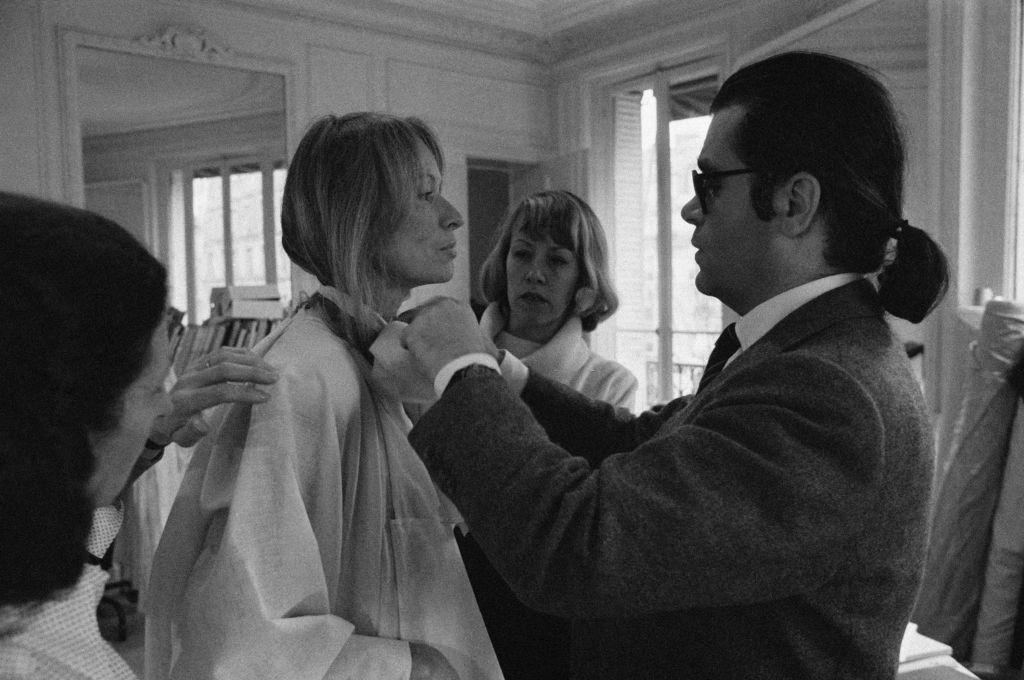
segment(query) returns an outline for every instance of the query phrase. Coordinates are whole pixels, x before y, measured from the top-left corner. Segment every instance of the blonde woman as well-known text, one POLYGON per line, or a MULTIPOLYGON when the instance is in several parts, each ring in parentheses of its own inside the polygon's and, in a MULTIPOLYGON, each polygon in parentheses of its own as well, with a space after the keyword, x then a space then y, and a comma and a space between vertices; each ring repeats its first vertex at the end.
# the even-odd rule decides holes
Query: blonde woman
POLYGON ((147 623, 147 677, 152 678, 288 678, 292 680, 331 678, 501 678, 498 666, 451 531, 460 518, 453 505, 438 491, 406 440, 409 422, 390 386, 375 380, 371 370, 376 338, 414 286, 451 279, 461 216, 442 195, 443 158, 434 134, 419 121, 368 112, 318 120, 303 137, 290 166, 282 206, 283 244, 291 259, 323 284, 307 305, 256 348, 281 375, 265 404, 220 410, 206 443, 195 451, 154 560, 152 613, 147 623))
POLYGON ((587 203, 567 190, 535 192, 512 207, 499 229, 499 239, 481 268, 481 289, 489 304, 480 322, 498 348, 510 351, 534 372, 569 386, 589 397, 632 410, 638 381, 626 368, 591 351, 586 334, 615 312, 619 304, 608 269, 607 246, 602 225, 587 203))
MULTIPOLYGON (((489 303, 481 319, 481 326, 498 348, 509 351, 527 365, 531 371, 570 386, 586 396, 632 410, 638 381, 626 368, 591 351, 586 334, 615 312, 619 304, 609 274, 606 240, 601 223, 587 203, 569 191, 535 192, 512 207, 499 228, 499 239, 481 269, 481 290, 489 303)), ((471 533, 459 539, 460 547, 500 662, 508 680, 555 680, 569 678, 569 620, 537 612, 521 604, 486 558, 471 533)))

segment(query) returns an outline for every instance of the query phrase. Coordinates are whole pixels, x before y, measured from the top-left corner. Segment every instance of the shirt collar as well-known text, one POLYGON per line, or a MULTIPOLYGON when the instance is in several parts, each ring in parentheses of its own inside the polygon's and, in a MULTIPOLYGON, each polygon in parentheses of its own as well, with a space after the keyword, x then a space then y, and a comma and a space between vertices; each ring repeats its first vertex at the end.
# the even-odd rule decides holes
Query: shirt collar
POLYGON ((788 315, 813 299, 829 291, 862 278, 862 274, 852 273, 841 273, 820 278, 785 291, 761 303, 737 320, 735 329, 743 351, 750 347, 788 315))

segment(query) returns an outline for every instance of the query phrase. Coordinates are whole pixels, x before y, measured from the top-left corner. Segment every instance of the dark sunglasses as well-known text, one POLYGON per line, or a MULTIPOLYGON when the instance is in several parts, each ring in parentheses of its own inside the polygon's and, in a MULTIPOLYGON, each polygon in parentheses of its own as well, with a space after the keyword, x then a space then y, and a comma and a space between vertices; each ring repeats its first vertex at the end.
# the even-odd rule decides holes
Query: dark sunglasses
POLYGON ((696 170, 692 170, 692 180, 695 193, 700 203, 702 213, 708 214, 707 199, 707 195, 709 188, 709 183, 720 178, 736 175, 752 173, 757 171, 749 168, 741 168, 739 169, 701 173, 696 170))

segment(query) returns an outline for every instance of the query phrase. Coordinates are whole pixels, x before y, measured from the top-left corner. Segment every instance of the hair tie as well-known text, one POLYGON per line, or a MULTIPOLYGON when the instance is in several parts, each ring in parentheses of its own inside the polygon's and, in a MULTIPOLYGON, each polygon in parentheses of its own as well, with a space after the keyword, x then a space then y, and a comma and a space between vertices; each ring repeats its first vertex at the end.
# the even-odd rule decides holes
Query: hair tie
POLYGON ((905 219, 902 219, 895 222, 891 228, 890 233, 890 237, 894 239, 899 239, 904 227, 909 227, 909 221, 905 219))

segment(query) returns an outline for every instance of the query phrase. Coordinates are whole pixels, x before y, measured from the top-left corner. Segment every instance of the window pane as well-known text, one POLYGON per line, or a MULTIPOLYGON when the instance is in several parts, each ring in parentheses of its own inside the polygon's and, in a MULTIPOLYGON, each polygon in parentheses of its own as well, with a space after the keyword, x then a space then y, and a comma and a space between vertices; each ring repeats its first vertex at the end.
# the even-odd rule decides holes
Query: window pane
POLYGON ((624 331, 619 329, 616 336, 617 361, 634 374, 638 381, 636 404, 638 409, 644 410, 662 401, 658 397, 658 340, 655 331, 637 332, 624 331))
POLYGON ((672 397, 687 395, 695 392, 707 361, 716 340, 720 331, 710 332, 673 332, 672 397))
POLYGON ((655 89, 621 93, 615 97, 615 235, 615 280, 622 302, 616 318, 617 329, 615 359, 632 370, 641 384, 639 406, 647 408, 674 396, 693 392, 721 324, 722 308, 718 301, 696 292, 695 279, 698 270, 690 243, 693 227, 681 219, 680 210, 693 196, 691 176, 710 122, 709 106, 717 88, 717 76, 709 75, 670 84, 661 79, 655 89), (669 120, 661 158, 668 156, 670 167, 660 169, 669 179, 668 215, 658 215, 658 97, 666 97, 669 120), (671 311, 671 357, 659 355, 657 332, 661 313, 671 311), (659 252, 659 224, 671 230, 671 254, 659 252), (660 300, 658 291, 670 283, 671 300, 660 300), (663 265, 670 264, 668 271, 659 271, 659 254, 663 265), (662 382, 667 381, 668 394, 660 394, 662 382))
POLYGON ((287 168, 282 167, 273 169, 273 196, 275 221, 274 219, 275 231, 274 238, 276 253, 277 282, 283 304, 289 305, 291 298, 291 263, 282 246, 280 217, 283 194, 287 171, 287 168))
POLYGON ((658 317, 657 199, 656 153, 654 143, 656 112, 656 103, 652 90, 630 93, 616 98, 615 121, 615 257, 614 280, 621 304, 616 315, 616 360, 631 370, 640 382, 638 407, 644 408, 657 402, 657 377, 658 346, 656 332, 658 317), (654 365, 654 378, 649 383, 649 363, 654 365))
POLYGON ((195 235, 196 281, 196 316, 195 323, 201 323, 210 316, 210 292, 213 287, 225 285, 221 178, 217 169, 204 171, 193 179, 193 208, 195 235))
POLYGON ((233 274, 234 285, 256 285, 265 283, 265 266, 263 232, 262 193, 262 174, 258 167, 245 166, 232 168, 231 181, 231 231, 233 274))
POLYGON ((696 288, 695 278, 699 270, 694 260, 695 250, 690 243, 693 226, 683 220, 680 214, 682 206, 693 198, 691 171, 697 168, 696 164, 710 121, 709 115, 672 120, 669 124, 672 204, 673 208, 672 224, 673 328, 673 396, 690 393, 696 386, 692 379, 693 367, 697 366, 697 380, 715 340, 722 327, 722 306, 718 300, 699 293, 696 288))
POLYGON ((641 100, 641 126, 640 199, 639 203, 641 220, 639 232, 642 242, 639 261, 635 263, 642 273, 638 291, 641 297, 639 308, 642 312, 640 327, 653 330, 657 328, 659 318, 658 251, 658 202, 657 179, 657 154, 655 142, 657 130, 657 101, 652 90, 646 90, 641 100))
MULTIPOLYGON (((187 265, 185 233, 184 192, 184 173, 178 169, 170 173, 170 183, 168 207, 168 270, 169 304, 182 312, 188 312, 187 265)), ((194 323, 194 319, 188 318, 185 323, 194 323)))

